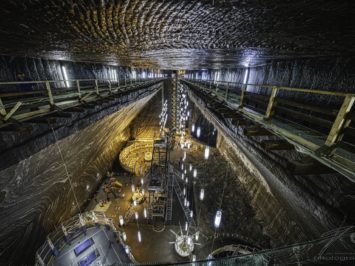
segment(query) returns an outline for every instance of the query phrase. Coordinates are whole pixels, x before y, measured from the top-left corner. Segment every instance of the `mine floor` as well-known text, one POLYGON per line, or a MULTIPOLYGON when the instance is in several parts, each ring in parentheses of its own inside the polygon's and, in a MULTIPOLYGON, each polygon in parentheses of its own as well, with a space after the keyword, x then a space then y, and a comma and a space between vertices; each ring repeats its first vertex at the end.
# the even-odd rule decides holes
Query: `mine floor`
MULTIPOLYGON (((177 233, 182 229, 184 231, 185 218, 180 204, 174 192, 172 221, 165 225, 163 232, 157 232, 153 230, 153 226, 144 217, 143 210, 148 207, 147 191, 146 194, 146 200, 134 207, 131 200, 133 194, 131 188, 132 183, 136 185, 140 183, 141 178, 132 176, 123 170, 118 170, 114 173, 114 177, 123 185, 119 192, 116 191, 114 196, 111 192, 107 195, 104 191, 105 184, 108 182, 109 178, 104 179, 102 184, 96 193, 94 198, 88 204, 87 210, 103 211, 107 217, 112 219, 115 226, 126 233, 127 237, 126 243, 131 247, 131 251, 133 255, 138 262, 150 263, 163 263, 184 262, 191 261, 191 258, 180 257, 175 251, 174 246, 175 237, 171 230, 177 233), (131 207, 133 211, 130 221, 121 228, 119 224, 119 215, 123 216, 131 207), (142 242, 138 241, 137 233, 139 229, 142 237, 142 242), (134 212, 137 212, 140 217, 135 221, 134 212)), ((225 242, 219 239, 213 240, 214 231, 210 221, 206 220, 201 214, 201 208, 197 202, 196 198, 198 197, 194 191, 196 183, 194 180, 188 189, 190 194, 191 206, 194 211, 196 221, 198 225, 198 229, 201 233, 196 245, 193 254, 196 255, 197 260, 205 259, 212 250, 226 244, 225 242)), ((195 161, 187 160, 184 163, 187 168, 192 161, 196 166, 198 161, 204 168, 203 157, 203 149, 196 144, 192 149, 188 151, 190 159, 193 152, 195 161)), ((170 154, 170 163, 178 168, 183 155, 183 150, 176 148, 170 154)), ((192 175, 188 168, 187 170, 189 175, 192 175)), ((148 180, 144 180, 145 185, 148 180)))

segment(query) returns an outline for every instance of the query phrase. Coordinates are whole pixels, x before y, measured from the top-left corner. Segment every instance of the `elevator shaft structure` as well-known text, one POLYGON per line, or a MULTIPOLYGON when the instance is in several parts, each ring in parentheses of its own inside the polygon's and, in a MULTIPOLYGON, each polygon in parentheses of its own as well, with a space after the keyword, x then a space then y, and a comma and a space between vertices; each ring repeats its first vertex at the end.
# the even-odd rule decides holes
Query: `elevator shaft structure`
POLYGON ((163 139, 155 140, 153 144, 153 150, 151 168, 149 174, 148 189, 149 217, 154 227, 161 227, 170 219, 171 221, 171 206, 169 198, 169 178, 168 173, 169 151, 169 146, 168 137, 164 137, 163 139))

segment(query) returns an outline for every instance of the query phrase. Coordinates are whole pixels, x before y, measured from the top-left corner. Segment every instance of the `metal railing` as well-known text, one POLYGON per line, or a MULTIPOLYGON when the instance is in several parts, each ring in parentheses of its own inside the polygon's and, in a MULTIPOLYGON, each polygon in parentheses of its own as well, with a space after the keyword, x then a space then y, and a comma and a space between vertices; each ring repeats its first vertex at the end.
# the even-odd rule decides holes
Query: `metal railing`
POLYGON ((255 84, 244 84, 228 82, 200 81, 181 79, 182 82, 199 91, 206 93, 210 97, 215 99, 226 106, 265 128, 295 146, 297 150, 307 154, 344 175, 353 182, 355 182, 355 129, 350 125, 351 120, 355 120, 355 112, 351 110, 355 101, 355 94, 331 91, 255 84), (318 100, 315 97, 322 98, 323 102, 336 102, 330 106, 317 106, 308 99, 318 100))
POLYGON ((93 79, 61 80, 34 81, 12 82, 0 82, 0 125, 10 121, 20 121, 35 116, 64 108, 76 106, 85 103, 87 104, 95 100, 112 95, 129 91, 139 87, 155 83, 162 80, 161 78, 158 79, 135 79, 120 81, 93 79))

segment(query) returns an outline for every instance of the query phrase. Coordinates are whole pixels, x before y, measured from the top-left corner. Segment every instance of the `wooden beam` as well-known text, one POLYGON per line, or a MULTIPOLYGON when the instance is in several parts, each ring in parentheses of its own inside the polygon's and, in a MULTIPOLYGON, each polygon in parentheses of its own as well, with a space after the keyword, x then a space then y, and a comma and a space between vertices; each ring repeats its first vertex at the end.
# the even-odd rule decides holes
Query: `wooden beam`
POLYGON ((47 80, 45 84, 46 88, 49 101, 49 103, 52 107, 54 105, 54 101, 50 85, 50 82, 48 81, 47 80))
POLYGON ((240 126, 247 125, 249 121, 245 119, 241 118, 232 118, 232 124, 236 126, 240 126))
POLYGON ((266 129, 262 127, 258 126, 251 126, 253 127, 245 128, 244 131, 244 135, 249 136, 269 136, 274 134, 272 133, 266 129))
POLYGON ((272 90, 272 92, 270 96, 268 105, 265 115, 264 119, 269 120, 273 114, 273 108, 276 96, 278 91, 277 87, 273 87, 272 90))
POLYGON ((0 115, 2 116, 6 116, 7 112, 6 111, 5 106, 4 106, 2 101, 0 97, 0 115))
POLYGON ((13 115, 19 108, 22 104, 22 102, 17 102, 12 108, 5 116, 3 119, 5 121, 9 120, 13 115))
POLYGON ((327 146, 331 146, 342 139, 343 134, 342 134, 344 129, 350 125, 351 120, 347 118, 347 114, 350 112, 355 100, 355 96, 351 95, 347 95, 344 99, 343 103, 334 122, 326 140, 325 145, 327 146))
POLYGON ((290 150, 294 149, 294 146, 286 141, 284 140, 263 140, 261 143, 261 145, 264 149, 269 150, 290 150))

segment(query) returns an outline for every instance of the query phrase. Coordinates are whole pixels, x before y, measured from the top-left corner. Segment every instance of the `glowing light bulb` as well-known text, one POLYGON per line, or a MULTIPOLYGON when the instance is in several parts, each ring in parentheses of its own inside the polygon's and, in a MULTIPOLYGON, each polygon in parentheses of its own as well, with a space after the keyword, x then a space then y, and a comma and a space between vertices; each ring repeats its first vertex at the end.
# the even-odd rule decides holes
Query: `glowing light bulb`
POLYGON ((125 249, 126 254, 129 254, 130 252, 129 248, 126 244, 125 249))
POLYGON ((187 244, 190 245, 192 241, 191 237, 188 237, 187 240, 187 244))
POLYGON ((142 186, 144 183, 144 181, 142 177, 140 181, 141 183, 142 186))
POLYGON ((186 188, 184 188, 183 190, 183 194, 185 197, 186 193, 186 188))
POLYGON ((138 241, 141 242, 142 240, 141 233, 139 230, 137 234, 138 238, 138 241))
POLYGON ((197 136, 199 139, 201 132, 201 130, 199 126, 197 129, 196 137, 197 136))
POLYGON ((133 205, 136 206, 137 206, 137 204, 136 200, 133 200, 133 205))
POLYGON ((193 177, 196 178, 197 176, 197 169, 194 169, 193 172, 193 177))
POLYGON ((195 240, 198 241, 199 237, 199 232, 196 232, 195 236, 195 240))
POLYGON ((193 211, 191 209, 190 213, 190 217, 193 218, 193 211))
POLYGON ((219 228, 221 221, 222 216, 222 212, 219 208, 219 210, 217 210, 214 221, 214 224, 215 228, 219 228))
POLYGON ((144 218, 147 218, 147 209, 145 207, 143 212, 144 214, 144 218))
POLYGON ((193 123, 191 131, 192 132, 196 131, 195 130, 195 125, 193 123))
POLYGON ((124 219, 122 215, 119 215, 119 222, 120 226, 123 226, 124 224, 124 219))
POLYGON ((185 222, 185 231, 189 230, 188 229, 188 222, 185 222))
POLYGON ((125 232, 123 232, 122 235, 123 240, 126 241, 127 240, 127 236, 125 232))
POLYGON ((135 191, 135 187, 133 183, 131 186, 132 193, 136 192, 135 191))
POLYGON ((206 146, 204 153, 204 156, 206 160, 210 157, 209 156, 210 151, 209 146, 206 146))
POLYGON ((189 170, 191 173, 192 169, 192 164, 190 164, 189 166, 189 170))
POLYGON ((135 218, 137 221, 139 217, 138 212, 135 212, 135 218))
POLYGON ((203 188, 201 188, 200 193, 200 197, 199 197, 201 201, 205 198, 204 197, 205 192, 203 188))

